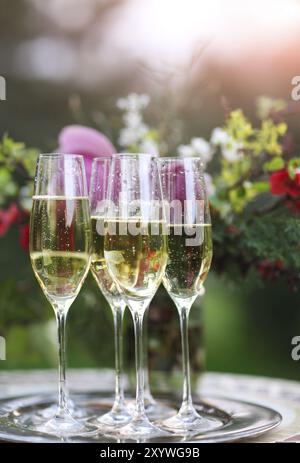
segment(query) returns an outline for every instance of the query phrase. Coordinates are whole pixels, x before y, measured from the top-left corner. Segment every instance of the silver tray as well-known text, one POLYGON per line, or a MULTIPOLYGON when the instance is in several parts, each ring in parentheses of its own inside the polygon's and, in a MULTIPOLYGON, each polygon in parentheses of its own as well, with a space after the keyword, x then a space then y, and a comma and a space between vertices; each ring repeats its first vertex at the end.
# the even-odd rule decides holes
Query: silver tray
MULTIPOLYGON (((282 418, 279 413, 267 407, 248 402, 214 396, 195 396, 194 401, 195 408, 201 413, 217 422, 218 426, 214 429, 204 433, 195 434, 183 437, 171 435, 160 437, 150 440, 142 440, 146 442, 174 443, 179 442, 191 443, 210 442, 227 442, 256 436, 272 429, 280 424, 282 418)), ((38 396, 29 395, 0 400, 0 440, 8 442, 32 442, 36 443, 65 442, 96 442, 101 443, 120 442, 116 435, 98 434, 92 437, 63 438, 35 431, 22 424, 21 418, 32 412, 37 413, 55 403, 55 398, 52 393, 38 396)), ((112 404, 111 393, 99 392, 73 393, 72 398, 76 404, 87 412, 89 416, 100 416, 109 410, 112 404)), ((168 406, 177 409, 181 399, 176 397, 160 396, 158 400, 168 406)), ((122 443, 131 442, 141 442, 132 438, 127 440, 122 438, 122 443)))

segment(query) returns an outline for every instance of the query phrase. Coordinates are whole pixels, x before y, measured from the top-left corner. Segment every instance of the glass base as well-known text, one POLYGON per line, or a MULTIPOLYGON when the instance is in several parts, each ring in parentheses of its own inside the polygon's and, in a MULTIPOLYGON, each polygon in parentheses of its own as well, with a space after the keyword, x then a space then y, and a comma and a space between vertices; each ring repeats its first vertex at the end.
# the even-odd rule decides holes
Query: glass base
POLYGON ((152 403, 145 404, 145 410, 147 415, 150 419, 151 420, 158 420, 158 419, 162 420, 167 419, 167 418, 172 416, 176 410, 173 408, 162 403, 162 402, 154 400, 152 403))
MULTIPOLYGON (((57 411, 57 404, 54 400, 53 403, 47 407, 39 411, 36 416, 37 421, 42 421, 49 420, 53 417, 54 417, 57 411)), ((80 419, 88 417, 86 411, 82 408, 77 406, 72 399, 68 399, 68 410, 74 419, 80 419)))
MULTIPOLYGON (((56 436, 61 437, 59 438, 69 437, 94 435, 98 433, 98 429, 94 426, 81 421, 77 420, 68 412, 61 415, 57 413, 48 420, 43 420, 41 414, 37 415, 38 414, 27 415, 23 416, 19 421, 24 426, 28 429, 38 432, 56 436)), ((54 411, 57 412, 57 406, 54 411)), ((49 407, 48 411, 49 410, 53 407, 49 407)), ((43 411, 48 410, 44 409, 43 411)))
POLYGON ((131 422, 118 430, 118 435, 121 437, 125 437, 130 438, 134 440, 139 439, 148 439, 150 438, 161 437, 168 434, 157 426, 151 423, 147 417, 144 415, 142 416, 138 416, 134 417, 131 422))
POLYGON ((160 422, 161 427, 170 432, 181 435, 200 433, 209 431, 216 428, 220 426, 219 422, 213 419, 207 417, 203 417, 195 410, 193 406, 187 407, 189 408, 180 409, 178 413, 174 416, 160 422))
POLYGON ((132 419, 132 415, 128 409, 125 405, 114 405, 112 409, 107 413, 97 418, 96 423, 98 425, 102 425, 105 427, 117 427, 122 426, 128 423, 132 419))
MULTIPOLYGON (((144 403, 145 411, 147 416, 151 421, 160 420, 164 420, 173 415, 177 411, 170 406, 163 403, 164 402, 155 400, 151 394, 145 394, 144 403)), ((135 409, 136 404, 134 400, 128 402, 128 409, 133 413, 135 409)))

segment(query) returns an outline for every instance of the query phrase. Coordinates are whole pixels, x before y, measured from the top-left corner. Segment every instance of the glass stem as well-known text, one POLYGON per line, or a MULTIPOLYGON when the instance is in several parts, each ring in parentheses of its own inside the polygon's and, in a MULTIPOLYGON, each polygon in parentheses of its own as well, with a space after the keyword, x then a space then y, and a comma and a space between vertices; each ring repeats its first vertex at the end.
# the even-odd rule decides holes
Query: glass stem
POLYGON ((188 334, 188 320, 190 308, 182 307, 179 311, 180 323, 182 346, 182 353, 183 375, 183 400, 181 408, 181 411, 187 410, 193 406, 192 401, 191 387, 190 376, 189 349, 188 334))
POLYGON ((123 404, 124 400, 123 377, 123 324, 124 308, 119 306, 113 309, 114 326, 115 346, 115 399, 114 406, 117 407, 123 404))
POLYGON ((144 315, 143 328, 143 333, 144 355, 144 398, 146 403, 146 407, 148 405, 153 405, 155 401, 154 400, 151 393, 150 386, 149 369, 148 364, 148 333, 149 311, 149 305, 146 310, 144 315))
POLYGON ((145 415, 144 400, 144 370, 143 359, 144 355, 143 334, 143 321, 144 313, 139 312, 135 312, 133 317, 134 319, 135 343, 135 352, 136 374, 136 402, 135 417, 140 418, 145 415))
POLYGON ((56 315, 58 335, 59 371, 59 386, 58 409, 58 413, 61 417, 66 414, 68 410, 68 396, 66 382, 66 367, 65 344, 65 337, 66 319, 67 315, 65 311, 56 310, 56 315))

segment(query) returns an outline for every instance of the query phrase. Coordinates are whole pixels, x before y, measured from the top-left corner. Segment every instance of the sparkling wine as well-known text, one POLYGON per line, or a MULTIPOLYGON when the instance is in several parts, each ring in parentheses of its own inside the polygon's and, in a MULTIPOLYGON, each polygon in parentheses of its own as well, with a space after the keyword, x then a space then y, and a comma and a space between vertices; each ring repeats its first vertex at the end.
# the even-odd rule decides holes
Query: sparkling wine
POLYGON ((196 296, 199 292, 207 276, 210 266, 212 258, 212 238, 211 225, 207 224, 200 224, 196 225, 169 225, 168 248, 168 260, 163 281, 165 287, 170 294, 180 298, 191 298, 196 296))
POLYGON ((75 298, 79 291, 89 268, 91 240, 89 210, 89 201, 87 197, 33 196, 30 241, 30 254, 33 270, 46 296, 52 301, 66 298, 70 299, 75 298))
POLYGON ((118 305, 122 299, 117 287, 109 273, 104 255, 104 217, 91 216, 92 240, 92 248, 91 267, 91 271, 102 293, 109 303, 114 305, 118 305))
POLYGON ((167 260, 167 237, 164 232, 164 224, 158 221, 145 223, 140 220, 134 219, 129 221, 123 220, 114 221, 106 220, 104 225, 105 229, 104 250, 104 254, 109 266, 111 274, 121 288, 129 297, 138 298, 143 298, 152 297, 160 283, 164 272, 167 260))

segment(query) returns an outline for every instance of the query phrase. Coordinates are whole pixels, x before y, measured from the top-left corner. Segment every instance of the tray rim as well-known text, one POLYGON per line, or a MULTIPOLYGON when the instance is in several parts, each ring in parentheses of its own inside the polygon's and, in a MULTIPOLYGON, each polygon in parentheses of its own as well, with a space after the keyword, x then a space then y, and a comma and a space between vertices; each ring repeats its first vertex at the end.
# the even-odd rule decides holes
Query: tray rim
MULTIPOLYGON (((194 444, 211 443, 234 442, 246 438, 252 438, 263 434, 279 426, 283 419, 281 413, 267 405, 237 398, 233 398, 214 393, 212 394, 194 394, 194 403, 197 405, 197 400, 203 402, 212 400, 222 401, 229 404, 243 405, 247 407, 252 407, 273 415, 273 422, 251 429, 236 429, 228 432, 228 435, 222 436, 214 436, 214 433, 220 432, 220 427, 215 430, 208 431, 206 435, 204 434, 197 439, 195 435, 185 438, 182 436, 170 436, 171 441, 165 440, 166 445, 179 443, 184 444, 194 444)), ((15 443, 65 443, 58 437, 36 432, 32 435, 10 434, 0 430, 0 443, 8 442, 15 443)), ((11 402, 23 400, 35 399, 37 404, 55 397, 55 392, 52 390, 48 392, 44 391, 38 395, 34 392, 21 395, 6 396, 5 398, 0 399, 0 409, 11 402)), ((70 396, 93 396, 107 399, 112 398, 111 391, 90 390, 86 391, 71 391, 70 396)), ((172 401, 178 400, 177 394, 158 394, 157 399, 172 401)), ((88 441, 83 438, 74 439, 73 441, 69 439, 65 442, 72 443, 87 443, 106 444, 98 440, 88 441)), ((145 442, 151 444, 157 442, 163 442, 160 440, 152 439, 145 442)), ((107 443, 117 443, 116 440, 108 438, 107 443)), ((133 443, 139 443, 135 440, 126 439, 126 442, 133 443)), ((222 412, 229 415, 229 412, 220 407, 222 412)), ((0 424, 1 422, 1 414, 0 416, 0 424)), ((234 422, 234 414, 232 419, 234 422)))

